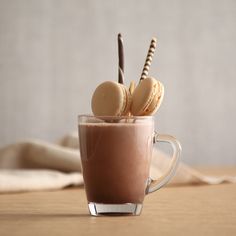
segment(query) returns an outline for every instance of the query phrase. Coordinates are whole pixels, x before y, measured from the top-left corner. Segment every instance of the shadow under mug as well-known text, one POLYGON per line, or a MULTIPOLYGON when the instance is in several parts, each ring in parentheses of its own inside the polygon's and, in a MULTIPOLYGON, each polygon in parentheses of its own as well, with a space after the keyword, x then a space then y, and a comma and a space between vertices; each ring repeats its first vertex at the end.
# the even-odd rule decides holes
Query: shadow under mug
POLYGON ((102 117, 86 115, 80 115, 78 118, 78 124, 82 169, 89 210, 91 215, 96 216, 104 214, 124 214, 139 215, 141 212, 145 195, 153 192, 164 186, 173 176, 178 165, 181 149, 180 143, 173 136, 160 134, 154 131, 154 120, 152 116, 120 117, 102 117), (157 180, 152 180, 149 175, 153 149, 153 145, 159 142, 166 142, 171 144, 173 149, 173 154, 170 166, 164 175, 157 180))

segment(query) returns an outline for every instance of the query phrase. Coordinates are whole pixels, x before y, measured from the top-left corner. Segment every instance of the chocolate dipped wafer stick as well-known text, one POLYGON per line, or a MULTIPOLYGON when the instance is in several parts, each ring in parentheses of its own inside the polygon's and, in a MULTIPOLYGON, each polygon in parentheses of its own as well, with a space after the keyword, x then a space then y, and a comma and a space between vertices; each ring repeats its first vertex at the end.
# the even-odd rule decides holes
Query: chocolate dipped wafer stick
POLYGON ((119 32, 118 37, 118 57, 119 61, 118 72, 118 82, 122 84, 124 84, 124 56, 123 41, 122 35, 119 32))
POLYGON ((142 72, 141 76, 140 81, 146 78, 148 74, 152 60, 156 47, 156 42, 157 42, 156 38, 152 38, 150 46, 148 52, 144 66, 142 72))

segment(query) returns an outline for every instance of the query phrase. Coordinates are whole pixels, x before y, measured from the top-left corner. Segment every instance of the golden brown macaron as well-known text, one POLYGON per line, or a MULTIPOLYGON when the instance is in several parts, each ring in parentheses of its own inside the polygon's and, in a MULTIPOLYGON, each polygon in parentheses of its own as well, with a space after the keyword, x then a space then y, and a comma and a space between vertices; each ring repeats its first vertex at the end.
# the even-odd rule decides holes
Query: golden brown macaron
POLYGON ((151 115, 155 113, 159 108, 162 102, 164 95, 164 87, 161 82, 158 81, 152 77, 148 77, 148 78, 141 80, 140 82, 135 89, 132 97, 131 110, 131 114, 135 116, 140 116, 151 115))
POLYGON ((95 90, 92 97, 91 105, 93 114, 97 116, 120 116, 127 115, 130 109, 131 99, 130 94, 127 88, 122 84, 116 82, 110 81, 106 81, 99 85, 95 90))
POLYGON ((134 81, 132 81, 130 82, 129 91, 131 96, 132 96, 136 86, 134 81))

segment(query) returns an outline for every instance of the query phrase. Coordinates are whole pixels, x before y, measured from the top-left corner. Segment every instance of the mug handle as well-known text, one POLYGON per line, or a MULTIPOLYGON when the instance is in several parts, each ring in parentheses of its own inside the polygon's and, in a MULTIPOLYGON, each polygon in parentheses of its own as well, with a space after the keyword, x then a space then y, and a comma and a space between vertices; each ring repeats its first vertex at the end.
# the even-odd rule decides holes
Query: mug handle
POLYGON ((155 144, 159 142, 163 142, 171 144, 171 145, 173 149, 172 162, 171 160, 170 166, 166 172, 166 173, 161 176, 158 180, 154 180, 150 179, 151 180, 149 185, 147 189, 147 194, 150 193, 151 193, 159 189, 169 182, 169 181, 174 175, 178 165, 180 157, 181 150, 181 146, 178 140, 174 137, 169 135, 163 134, 158 134, 155 132, 153 139, 153 143, 155 144))

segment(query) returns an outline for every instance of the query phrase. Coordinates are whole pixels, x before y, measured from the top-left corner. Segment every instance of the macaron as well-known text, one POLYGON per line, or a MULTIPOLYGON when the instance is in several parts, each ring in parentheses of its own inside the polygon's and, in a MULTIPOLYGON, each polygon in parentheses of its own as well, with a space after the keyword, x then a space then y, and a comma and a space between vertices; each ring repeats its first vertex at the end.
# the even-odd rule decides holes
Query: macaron
POLYGON ((92 111, 95 116, 120 116, 127 115, 130 109, 131 99, 130 93, 129 92, 127 88, 122 84, 116 82, 110 81, 106 81, 99 85, 95 90, 93 94, 91 103, 92 111))
POLYGON ((135 89, 135 85, 136 86, 134 81, 132 81, 130 82, 129 91, 130 95, 132 96, 135 89))
POLYGON ((148 77, 140 81, 140 82, 135 89, 132 96, 131 109, 130 107, 131 113, 132 115, 137 116, 153 115, 159 108, 162 102, 164 95, 164 87, 161 82, 158 81, 152 77, 148 77))

